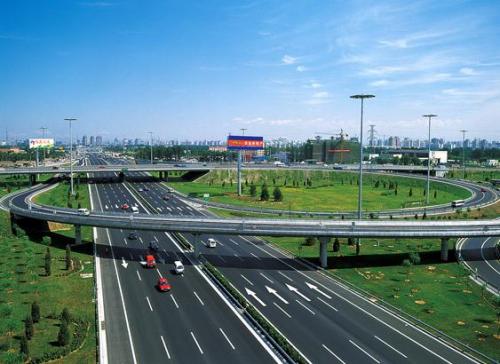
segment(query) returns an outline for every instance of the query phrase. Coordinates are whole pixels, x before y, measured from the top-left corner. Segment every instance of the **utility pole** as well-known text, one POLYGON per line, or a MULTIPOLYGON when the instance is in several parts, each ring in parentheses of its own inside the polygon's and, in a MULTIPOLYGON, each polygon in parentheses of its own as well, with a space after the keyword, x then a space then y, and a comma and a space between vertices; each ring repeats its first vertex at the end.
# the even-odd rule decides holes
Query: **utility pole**
MULTIPOLYGON (((359 173, 359 178, 358 199, 358 220, 362 220, 362 176, 363 154, 363 117, 364 109, 363 111, 364 103, 364 99, 374 98, 376 96, 372 95, 362 94, 353 95, 349 98, 357 99, 361 99, 360 128, 360 137, 359 141, 360 145, 360 150, 359 173)), ((358 237, 356 244, 356 254, 359 255, 360 245, 360 240, 358 237)))
MULTIPOLYGON (((238 196, 241 196, 241 174, 242 154, 242 150, 238 150, 238 154, 237 173, 237 192, 238 196)), ((242 136, 244 136, 247 129, 248 128, 241 128, 242 136)))
POLYGON ((74 196, 74 190, 73 171, 73 153, 72 149, 73 145, 72 128, 72 122, 78 120, 75 118, 65 118, 64 120, 69 122, 70 140, 70 187, 71 195, 74 196))
POLYGON ((431 120, 433 117, 437 117, 437 115, 433 114, 427 114, 422 116, 428 118, 428 158, 427 165, 428 163, 427 170, 427 179, 426 200, 426 206, 430 205, 429 204, 430 184, 430 175, 431 155, 431 139, 430 135, 431 131, 431 120))
POLYGON ((149 131, 148 133, 150 134, 150 163, 153 164, 153 142, 152 138, 153 132, 149 131))
POLYGON ((374 144, 375 128, 374 130, 375 125, 374 124, 370 124, 369 137, 369 142, 371 150, 372 155, 374 151, 374 144))
POLYGON ((468 131, 463 129, 464 130, 460 130, 463 136, 462 147, 462 159, 463 175, 463 179, 465 179, 466 172, 465 161, 465 133, 468 131))
MULTIPOLYGON (((40 127, 40 130, 42 130, 42 137, 45 138, 46 138, 46 130, 49 128, 41 126, 43 127, 40 127)), ((46 152, 46 148, 43 149, 44 164, 45 164, 46 152)))

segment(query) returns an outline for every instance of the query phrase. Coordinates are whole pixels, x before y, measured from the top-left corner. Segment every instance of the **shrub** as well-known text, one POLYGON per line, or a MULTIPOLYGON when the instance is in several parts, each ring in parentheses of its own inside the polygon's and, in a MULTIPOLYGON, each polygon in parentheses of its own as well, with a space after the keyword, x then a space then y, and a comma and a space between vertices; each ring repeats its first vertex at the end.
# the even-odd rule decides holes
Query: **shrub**
POLYGON ((65 346, 69 344, 70 342, 70 335, 68 325, 68 321, 62 320, 61 321, 60 328, 58 334, 57 341, 60 347, 61 346, 65 346))
POLYGON ((65 307, 62 312, 61 315, 61 320, 66 322, 69 323, 71 319, 71 316, 69 310, 65 307))
POLYGON ((402 266, 406 267, 410 267, 411 265, 411 263, 409 259, 404 259, 402 262, 402 266))
POLYGON ((412 188, 410 188, 409 192, 409 196, 410 198, 413 194, 413 192, 412 188))
POLYGON ((46 276, 50 276, 51 274, 51 261, 50 256, 47 256, 46 254, 45 261, 45 272, 46 276))
POLYGON ((66 270, 70 270, 71 266, 71 248, 69 244, 66 245, 65 260, 66 266, 66 270))
POLYGON ((348 245, 350 246, 354 245, 354 238, 350 237, 348 239, 348 245))
POLYGON ((34 323, 38 323, 40 319, 40 308, 37 302, 36 301, 32 303, 31 308, 31 316, 34 323))
POLYGON ((420 264, 421 260, 419 253, 415 252, 411 252, 408 254, 409 260, 412 263, 410 264, 416 265, 420 264))
POLYGON ((20 351, 24 356, 26 358, 30 357, 29 356, 29 349, 28 340, 24 334, 21 338, 20 343, 20 351))
POLYGON ((253 183, 253 181, 250 186, 250 195, 253 197, 255 197, 257 192, 257 188, 256 187, 253 183))
POLYGON ((308 246, 314 246, 317 242, 317 238, 313 237, 307 237, 304 242, 303 245, 308 246))
POLYGON ((281 191, 279 187, 275 187, 273 191, 273 195, 274 201, 278 202, 283 200, 283 196, 281 191))
POLYGON ((333 245, 333 252, 338 252, 340 249, 340 242, 338 238, 335 238, 333 245))
POLYGON ((24 322, 25 324, 25 336, 29 341, 33 337, 34 331, 33 321, 31 316, 27 316, 27 317, 24 322))
POLYGON ((268 201, 270 197, 269 194, 268 188, 266 184, 263 184, 261 188, 260 200, 263 201, 268 201))

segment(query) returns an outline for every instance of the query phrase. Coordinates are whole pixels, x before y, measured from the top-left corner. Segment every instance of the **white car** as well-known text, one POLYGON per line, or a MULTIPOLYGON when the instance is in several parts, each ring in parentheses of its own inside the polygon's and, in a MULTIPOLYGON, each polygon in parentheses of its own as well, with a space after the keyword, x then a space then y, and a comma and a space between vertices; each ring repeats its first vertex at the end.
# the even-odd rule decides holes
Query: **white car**
POLYGON ((86 208, 80 208, 79 207, 78 212, 80 215, 84 215, 86 216, 90 215, 90 211, 86 208))
POLYGON ((181 261, 177 260, 175 261, 174 262, 174 269, 176 274, 183 274, 184 270, 184 267, 181 261))
POLYGON ((211 238, 210 237, 207 241, 207 246, 210 248, 215 248, 217 245, 217 241, 215 239, 211 238))
POLYGON ((134 206, 132 206, 131 209, 132 213, 139 213, 139 211, 138 207, 134 206))

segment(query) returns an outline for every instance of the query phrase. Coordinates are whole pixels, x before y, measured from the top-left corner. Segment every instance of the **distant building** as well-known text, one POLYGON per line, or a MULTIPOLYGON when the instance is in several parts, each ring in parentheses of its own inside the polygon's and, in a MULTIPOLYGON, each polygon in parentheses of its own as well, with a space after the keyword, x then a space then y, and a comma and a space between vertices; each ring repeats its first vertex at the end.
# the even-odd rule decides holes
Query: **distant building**
POLYGON ((81 144, 85 146, 89 145, 88 144, 88 139, 86 135, 85 134, 82 138, 81 144))
POLYGON ((95 145, 95 138, 94 136, 90 136, 90 145, 93 146, 95 145))
POLYGON ((95 140, 96 146, 102 146, 102 136, 96 136, 95 140))
POLYGON ((497 167, 499 165, 498 160, 494 159, 491 159, 486 161, 486 165, 490 167, 497 167))
POLYGON ((346 140, 343 138, 337 138, 323 139, 317 138, 314 140, 308 140, 305 146, 305 159, 325 163, 353 163, 359 161, 359 145, 358 141, 346 140))

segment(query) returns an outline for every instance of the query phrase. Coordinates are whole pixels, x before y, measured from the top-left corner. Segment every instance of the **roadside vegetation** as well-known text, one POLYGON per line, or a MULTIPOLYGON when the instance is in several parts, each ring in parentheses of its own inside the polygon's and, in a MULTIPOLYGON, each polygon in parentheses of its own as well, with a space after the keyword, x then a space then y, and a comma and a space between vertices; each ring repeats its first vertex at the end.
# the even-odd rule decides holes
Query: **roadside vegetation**
POLYGON ((0 363, 20 363, 24 362, 39 363, 55 359, 57 363, 92 363, 96 362, 95 313, 95 306, 93 302, 93 279, 92 244, 88 243, 86 247, 80 246, 77 251, 66 250, 66 246, 71 240, 55 233, 45 237, 28 237, 22 229, 18 229, 18 236, 11 235, 8 214, 1 212, 0 218, 0 363))
MULTIPOLYGON (((0 175, 0 190, 4 190, 6 194, 7 193, 13 192, 22 188, 30 187, 29 179, 29 175, 0 175)), ((53 175, 47 174, 40 174, 37 179, 37 182, 44 182, 48 180, 53 177, 53 175)))
POLYGON ((490 169, 480 170, 468 170, 466 169, 465 173, 465 177, 462 169, 451 169, 446 176, 447 178, 460 179, 464 179, 472 181, 481 183, 486 182, 490 182, 491 180, 500 179, 500 170, 498 169, 494 170, 490 169))
MULTIPOLYGON (((209 173, 194 182, 181 182, 169 181, 168 185, 190 196, 202 198, 208 194, 210 201, 261 208, 268 208, 295 211, 324 211, 329 212, 352 211, 357 208, 358 177, 355 173, 332 171, 276 170, 262 171, 246 170, 243 174, 243 196, 238 197, 236 193, 237 174, 231 170, 216 170, 209 173)), ((366 174, 363 180, 363 205, 366 211, 372 211, 422 206, 426 198, 425 180, 393 176, 366 174)), ((439 182, 431 182, 430 195, 430 201, 433 205, 449 203, 453 200, 470 198, 470 193, 462 188, 439 182)))

